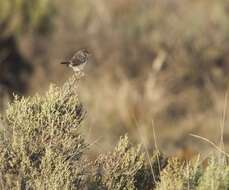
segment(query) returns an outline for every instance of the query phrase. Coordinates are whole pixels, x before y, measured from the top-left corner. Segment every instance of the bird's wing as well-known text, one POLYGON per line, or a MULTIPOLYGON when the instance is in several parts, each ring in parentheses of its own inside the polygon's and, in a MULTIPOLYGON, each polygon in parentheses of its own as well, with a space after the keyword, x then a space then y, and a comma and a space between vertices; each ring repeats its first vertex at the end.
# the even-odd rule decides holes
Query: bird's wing
POLYGON ((76 53, 75 53, 71 60, 72 64, 72 66, 77 66, 82 64, 87 61, 87 57, 82 53, 84 52, 78 52, 76 53))

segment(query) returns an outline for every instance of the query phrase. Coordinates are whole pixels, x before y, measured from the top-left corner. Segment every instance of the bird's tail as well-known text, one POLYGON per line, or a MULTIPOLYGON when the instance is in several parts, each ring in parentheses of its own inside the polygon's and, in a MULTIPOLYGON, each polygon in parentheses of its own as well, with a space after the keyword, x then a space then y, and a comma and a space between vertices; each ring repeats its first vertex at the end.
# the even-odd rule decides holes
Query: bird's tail
POLYGON ((68 61, 64 61, 59 64, 69 65, 71 63, 68 61))

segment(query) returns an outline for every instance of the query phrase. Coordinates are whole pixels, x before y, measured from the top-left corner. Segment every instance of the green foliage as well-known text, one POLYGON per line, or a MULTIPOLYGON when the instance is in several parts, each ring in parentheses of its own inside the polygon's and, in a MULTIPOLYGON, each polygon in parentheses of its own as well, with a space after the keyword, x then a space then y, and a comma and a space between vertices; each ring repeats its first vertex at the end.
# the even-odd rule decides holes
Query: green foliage
POLYGON ((134 189, 135 183, 135 177, 137 173, 144 165, 144 154, 140 153, 140 147, 135 148, 130 146, 127 136, 125 136, 125 137, 121 139, 119 143, 111 154, 106 155, 100 159, 100 163, 102 160, 102 162, 104 173, 103 183, 109 188, 107 189, 122 189, 126 187, 128 189, 134 189))
POLYGON ((54 9, 52 3, 51 5, 51 1, 45 0, 34 0, 30 1, 24 0, 12 0, 8 1, 0 0, 0 18, 1 38, 11 36, 17 37, 20 34, 28 29, 40 30, 44 30, 44 29, 49 27, 50 21, 51 18, 54 13, 54 9))
POLYGON ((103 185, 109 189, 135 189, 136 177, 137 173, 144 167, 145 157, 144 159, 144 154, 140 152, 140 146, 136 147, 137 148, 133 147, 129 144, 127 136, 124 136, 126 137, 120 139, 120 141, 116 147, 114 151, 106 155, 101 155, 97 161, 97 165, 102 168, 101 169, 103 173, 102 182, 103 185))
POLYGON ((178 159, 176 158, 171 158, 173 159, 169 159, 167 167, 162 171, 161 176, 161 182, 158 184, 156 189, 159 190, 167 189, 170 190, 176 190, 191 189, 189 190, 195 189, 195 188, 198 183, 199 178, 201 174, 201 170, 199 164, 199 162, 186 164, 178 159))
POLYGON ((161 181, 157 185, 157 190, 162 190, 166 189, 171 190, 183 190, 187 189, 192 190, 208 190, 206 189, 213 190, 227 190, 229 187, 229 168, 228 164, 225 160, 225 158, 216 159, 216 156, 212 156, 208 159, 210 160, 208 166, 204 169, 202 165, 198 160, 194 162, 185 163, 176 158, 170 158, 167 167, 161 172, 161 181))
POLYGON ((200 183, 197 189, 198 190, 207 190, 205 189, 212 190, 225 190, 229 188, 229 165, 224 161, 220 163, 216 158, 211 158, 209 162, 209 164, 204 173, 200 181, 200 183))
POLYGON ((112 152, 106 154, 102 154, 97 158, 95 162, 91 167, 92 173, 87 182, 89 186, 89 189, 126 189, 130 190, 135 189, 152 189, 154 186, 157 180, 159 180, 160 172, 159 168, 163 169, 165 165, 165 161, 160 153, 155 153, 151 161, 150 165, 145 155, 141 150, 141 146, 135 146, 131 145, 129 141, 127 136, 125 136, 120 138, 120 141, 112 152))
POLYGON ((11 189, 12 188, 16 188, 16 184, 19 184, 19 186, 34 187, 42 189, 68 189, 74 187, 74 183, 76 183, 76 178, 82 167, 78 167, 81 156, 87 146, 84 142, 83 138, 78 134, 78 129, 84 115, 84 111, 81 104, 79 102, 77 95, 70 87, 71 86, 76 85, 76 79, 72 79, 72 81, 68 82, 62 89, 52 85, 47 93, 43 96, 37 95, 30 98, 20 98, 16 97, 14 102, 8 108, 5 115, 5 123, 7 124, 10 135, 6 136, 6 133, 2 141, 4 146, 1 150, 1 168, 4 184, 11 189), (12 184, 12 178, 15 179, 12 184))
POLYGON ((154 189, 161 190, 183 190, 187 189, 194 190, 203 190, 207 189, 222 190, 227 190, 229 187, 229 166, 225 159, 217 159, 213 156, 210 158, 209 165, 204 169, 199 160, 192 162, 183 162, 176 158, 165 159, 161 153, 155 152, 150 160, 143 152, 140 145, 136 146, 131 145, 127 136, 121 137, 119 142, 113 151, 101 155, 93 162, 87 161, 87 156, 85 150, 89 147, 79 133, 79 128, 84 117, 85 112, 78 98, 75 87, 79 80, 74 75, 62 88, 51 85, 49 90, 44 96, 36 95, 32 97, 24 98, 20 98, 16 96, 14 102, 10 105, 5 114, 0 119, 1 128, 0 133, 0 188, 5 190, 10 189, 39 189, 43 190, 48 189, 79 189, 108 190, 113 189, 118 190, 124 189, 128 190, 139 189, 150 190, 154 189))

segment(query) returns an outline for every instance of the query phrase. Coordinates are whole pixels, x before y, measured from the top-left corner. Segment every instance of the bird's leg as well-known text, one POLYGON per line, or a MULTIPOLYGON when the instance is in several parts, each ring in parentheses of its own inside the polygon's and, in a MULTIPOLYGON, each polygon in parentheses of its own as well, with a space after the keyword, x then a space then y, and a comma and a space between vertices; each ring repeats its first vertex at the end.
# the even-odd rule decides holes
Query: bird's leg
POLYGON ((78 80, 79 80, 83 77, 85 76, 84 72, 80 71, 76 71, 78 72, 75 72, 75 75, 78 80))

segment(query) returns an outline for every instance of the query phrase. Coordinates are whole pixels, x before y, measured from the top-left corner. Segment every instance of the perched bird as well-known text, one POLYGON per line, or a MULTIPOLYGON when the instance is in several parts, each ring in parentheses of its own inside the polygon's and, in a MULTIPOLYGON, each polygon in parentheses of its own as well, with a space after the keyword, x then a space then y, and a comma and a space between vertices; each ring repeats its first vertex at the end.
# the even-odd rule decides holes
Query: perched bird
POLYGON ((82 72, 83 69, 86 64, 87 64, 90 53, 85 49, 80 49, 82 50, 77 51, 70 60, 61 62, 61 64, 67 65, 68 66, 72 68, 74 72, 82 72))

